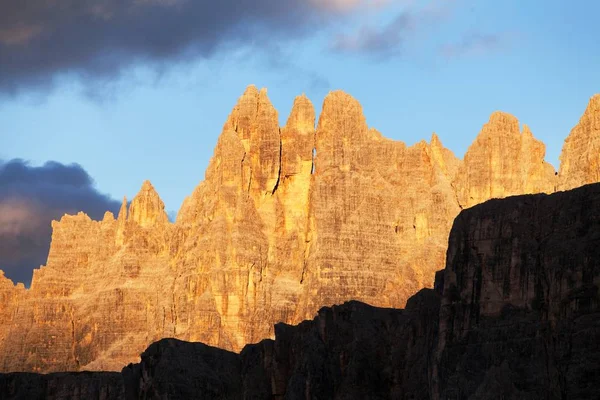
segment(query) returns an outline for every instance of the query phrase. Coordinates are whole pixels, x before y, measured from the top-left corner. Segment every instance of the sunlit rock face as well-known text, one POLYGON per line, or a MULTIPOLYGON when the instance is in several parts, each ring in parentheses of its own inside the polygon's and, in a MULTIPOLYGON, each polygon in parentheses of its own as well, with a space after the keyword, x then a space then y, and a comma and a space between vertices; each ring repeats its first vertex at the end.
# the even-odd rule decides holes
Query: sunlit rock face
POLYGON ((587 107, 579 122, 571 131, 564 144, 560 158, 561 162, 559 172, 559 190, 568 190, 582 185, 600 181, 600 94, 597 94, 591 98, 587 107))
POLYGON ((498 198, 527 193, 537 193, 541 192, 550 193, 555 190, 555 172, 553 167, 544 161, 545 153, 545 145, 540 141, 534 138, 529 128, 525 124, 521 132, 518 120, 512 115, 500 112, 495 112, 484 126, 477 138, 467 151, 454 183, 459 201, 462 207, 470 207, 492 198, 498 198))
POLYGON ((56 371, 88 369, 117 369, 129 360, 138 348, 143 348, 150 339, 171 334, 163 314, 170 300, 162 295, 163 287, 173 280, 170 266, 168 245, 171 227, 167 220, 162 201, 149 183, 145 184, 128 209, 126 200, 117 219, 108 212, 102 221, 93 221, 83 213, 73 216, 66 215, 59 221, 54 221, 52 243, 46 266, 34 271, 31 288, 27 290, 16 288, 12 293, 13 305, 10 315, 2 319, 0 368, 10 371, 56 371))
MULTIPOLYGON (((85 215, 67 216, 53 223, 53 238, 47 265, 35 271, 29 291, 0 277, 0 296, 7 300, 0 305, 0 371, 116 370, 137 359, 148 344, 167 336, 238 351, 245 345, 272 336, 275 322, 296 323, 313 316, 319 308, 355 299, 380 307, 403 307, 410 295, 433 284, 435 272, 445 264, 448 235, 454 218, 463 209, 491 198, 526 193, 554 191, 557 183, 553 168, 544 161, 545 146, 508 114, 494 112, 462 161, 442 145, 437 135, 411 146, 384 137, 376 130, 368 127, 359 102, 344 92, 332 92, 326 97, 317 123, 313 105, 304 95, 296 98, 285 127, 278 126, 278 116, 265 91, 251 86, 242 95, 224 125, 204 179, 185 200, 174 223, 169 223, 162 200, 148 181, 128 206, 126 198, 117 217, 107 213, 102 221, 93 221, 85 215)), ((597 121, 598 107, 588 112, 597 121)))

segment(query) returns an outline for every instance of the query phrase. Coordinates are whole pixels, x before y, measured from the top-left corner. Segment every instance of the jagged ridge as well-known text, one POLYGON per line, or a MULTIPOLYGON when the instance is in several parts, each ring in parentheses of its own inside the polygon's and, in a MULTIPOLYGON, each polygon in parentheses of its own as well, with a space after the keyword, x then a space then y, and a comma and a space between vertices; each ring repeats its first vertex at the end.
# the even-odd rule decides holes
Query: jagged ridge
MULTIPOLYGON (((403 142, 391 141, 367 126, 360 104, 344 92, 332 92, 326 97, 316 130, 314 107, 304 95, 297 98, 285 127, 281 128, 266 92, 249 86, 227 120, 206 173, 206 178, 183 203, 174 225, 168 222, 161 199, 148 181, 127 208, 126 199, 116 221, 111 214, 98 223, 84 215, 66 216, 53 224, 53 239, 47 265, 35 272, 30 290, 15 286, 0 276, 0 356, 1 371, 114 370, 135 359, 148 344, 165 336, 206 343, 226 349, 240 350, 244 345, 272 335, 275 322, 298 323, 324 306, 355 299, 383 307, 402 307, 410 295, 432 283, 435 270, 444 264, 448 232, 459 210, 493 197, 554 190, 558 182, 580 183, 580 169, 564 168, 557 179, 551 166, 544 162, 544 145, 507 113, 494 113, 461 162, 435 136, 408 148, 403 142)), ((595 96, 575 131, 579 137, 598 135, 594 122, 599 113, 595 96)))

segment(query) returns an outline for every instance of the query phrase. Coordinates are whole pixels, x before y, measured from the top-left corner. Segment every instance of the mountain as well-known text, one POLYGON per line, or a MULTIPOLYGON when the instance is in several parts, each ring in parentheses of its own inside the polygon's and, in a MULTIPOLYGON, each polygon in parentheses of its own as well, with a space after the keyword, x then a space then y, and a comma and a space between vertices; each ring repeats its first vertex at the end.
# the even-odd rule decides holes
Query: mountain
POLYGON ((433 284, 435 272, 445 264, 449 230, 460 211, 491 198, 555 190, 593 181, 600 168, 593 160, 600 110, 596 95, 581 120, 566 140, 558 176, 544 160, 545 146, 512 115, 494 112, 461 161, 442 145, 437 136, 410 146, 386 138, 367 125, 360 104, 348 94, 333 91, 325 98, 316 129, 314 105, 303 95, 297 98, 285 127, 279 128, 277 114, 265 91, 251 86, 243 94, 224 125, 204 179, 182 205, 174 224, 169 222, 162 201, 150 182, 146 182, 128 207, 126 198, 117 217, 108 212, 101 221, 94 221, 82 213, 53 222, 52 243, 46 265, 35 271, 30 289, 15 285, 0 275, 0 371, 37 371, 117 370, 135 360, 151 342, 170 337, 235 351, 274 334, 274 323, 297 324, 312 317, 322 307, 355 300, 381 307, 403 307, 412 294, 433 284), (590 152, 582 162, 580 148, 590 152))
POLYGON ((600 390, 597 374, 600 356, 600 184, 594 184, 566 192, 521 196, 489 201, 461 212, 454 222, 450 235, 445 269, 436 273, 435 289, 423 289, 408 299, 405 309, 378 308, 354 301, 320 309, 315 318, 295 326, 279 323, 275 327, 275 338, 248 345, 238 354, 203 344, 163 338, 143 351, 140 363, 127 365, 121 373, 105 372, 58 373, 47 375, 24 373, 0 374, 0 397, 8 399, 25 398, 71 399, 156 398, 182 399, 195 398, 228 399, 365 399, 595 399, 600 390))

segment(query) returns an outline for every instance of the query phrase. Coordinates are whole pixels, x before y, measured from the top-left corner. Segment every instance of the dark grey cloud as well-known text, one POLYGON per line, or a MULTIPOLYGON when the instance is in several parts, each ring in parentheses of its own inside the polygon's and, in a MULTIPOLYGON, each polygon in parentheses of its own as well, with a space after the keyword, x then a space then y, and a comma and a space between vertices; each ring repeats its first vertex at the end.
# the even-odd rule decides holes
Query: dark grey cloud
POLYGON ((34 167, 22 160, 16 159, 6 162, 0 161, 0 267, 10 279, 30 285, 32 270, 46 263, 51 237, 51 220, 58 220, 65 214, 75 214, 80 211, 87 213, 91 218, 99 220, 106 211, 118 212, 120 203, 97 191, 91 178, 79 164, 66 165, 51 161, 39 167, 34 167))
POLYGON ((143 63, 160 68, 167 63, 210 57, 223 48, 251 44, 258 47, 262 44, 311 33, 333 16, 345 15, 348 11, 375 0, 221 0, 215 1, 193 0, 0 0, 0 92, 14 94, 25 88, 46 88, 52 86, 58 77, 73 74, 85 80, 115 79, 130 67, 143 63))
POLYGON ((448 58, 456 58, 466 56, 479 55, 499 50, 504 47, 507 43, 510 35, 506 34, 476 32, 472 32, 463 36, 460 41, 442 46, 441 51, 444 56, 448 58))

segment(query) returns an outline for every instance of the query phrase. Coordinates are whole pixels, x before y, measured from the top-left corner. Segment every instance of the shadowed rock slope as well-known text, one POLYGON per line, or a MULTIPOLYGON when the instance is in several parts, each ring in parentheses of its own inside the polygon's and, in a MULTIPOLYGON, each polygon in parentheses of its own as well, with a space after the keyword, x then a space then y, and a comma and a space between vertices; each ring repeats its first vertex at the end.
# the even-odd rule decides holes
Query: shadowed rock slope
POLYGON ((435 272, 444 265, 450 227, 460 210, 492 198, 536 192, 553 192, 558 184, 568 187, 597 180, 598 164, 593 161, 600 109, 594 96, 580 122, 566 141, 559 178, 544 160, 545 146, 513 116, 499 111, 493 114, 461 161, 433 135, 429 143, 422 141, 412 146, 386 138, 368 126, 359 102, 343 92, 332 92, 325 98, 317 125, 313 105, 305 96, 297 97, 285 127, 278 127, 278 115, 265 91, 250 86, 241 97, 225 123, 203 181, 184 202, 174 223, 169 223, 162 200, 148 181, 128 207, 126 199, 117 217, 108 212, 101 221, 93 221, 83 213, 53 222, 52 244, 46 265, 35 271, 30 289, 14 285, 0 273, 0 371, 40 371, 117 370, 136 359, 150 343, 168 337, 239 351, 243 346, 274 335, 273 325, 279 322, 295 324, 313 316, 321 307, 356 300, 380 307, 403 307, 410 296, 433 283, 435 272))
POLYGON ((600 388, 597 372, 600 358, 600 183, 569 191, 550 195, 530 195, 490 201, 461 212, 455 221, 450 236, 446 268, 436 274, 435 289, 423 289, 409 299, 404 310, 377 308, 355 301, 320 310, 315 318, 295 326, 280 323, 275 326, 275 339, 248 345, 238 354, 201 344, 166 338, 151 345, 141 356, 141 362, 124 367, 119 380, 116 373, 80 373, 41 375, 18 373, 0 375, 0 398, 101 399, 121 398, 140 399, 180 399, 195 398, 228 399, 588 399, 597 397, 600 388))

